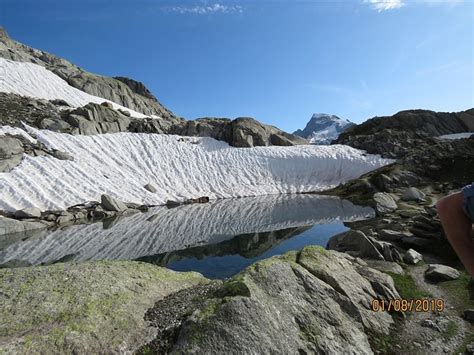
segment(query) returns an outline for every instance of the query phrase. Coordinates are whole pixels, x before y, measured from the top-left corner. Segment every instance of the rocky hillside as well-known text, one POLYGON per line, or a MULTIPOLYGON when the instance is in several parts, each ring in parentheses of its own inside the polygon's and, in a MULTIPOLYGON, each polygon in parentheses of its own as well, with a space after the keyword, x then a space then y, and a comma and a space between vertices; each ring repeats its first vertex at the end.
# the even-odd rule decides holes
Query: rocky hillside
POLYGON ((370 153, 381 154, 387 157, 396 158, 403 156, 413 149, 425 144, 431 138, 443 135, 474 131, 474 109, 470 109, 465 111, 454 113, 437 112, 426 110, 412 110, 402 111, 392 116, 377 117, 370 119, 363 123, 349 128, 346 132, 342 133, 334 143, 341 144, 346 144, 356 148, 363 149, 370 153))
POLYGON ((149 115, 156 115, 164 118, 175 117, 173 113, 166 108, 146 89, 144 85, 131 79, 119 77, 115 78, 111 78, 90 73, 64 59, 40 50, 32 48, 16 41, 12 40, 4 29, 0 27, 0 57, 20 62, 29 62, 40 65, 53 72, 72 86, 89 94, 107 99, 134 110, 149 115))
POLYGON ((300 129, 292 133, 309 140, 310 144, 329 144, 338 137, 341 133, 354 125, 352 122, 334 115, 323 114, 314 114, 303 130, 300 129))
MULTIPOLYGON (((395 353, 437 354, 442 353, 474 353, 474 328, 470 314, 474 314, 474 286, 446 238, 435 205, 439 199, 474 181, 474 137, 455 139, 439 138, 443 135, 456 134, 457 138, 467 136, 458 134, 474 130, 474 109, 456 113, 441 113, 423 110, 403 111, 391 117, 376 117, 343 133, 336 142, 346 144, 397 159, 392 164, 378 169, 327 192, 349 199, 355 203, 374 207, 377 218, 346 224, 352 230, 330 238, 328 248, 349 253, 367 260, 372 259, 369 264, 395 262, 403 265, 409 281, 415 289, 426 291, 430 296, 442 299, 449 305, 442 314, 424 313, 415 313, 404 321, 392 339, 398 341, 401 350, 395 353), (423 261, 431 265, 426 266, 423 261)), ((405 298, 412 294, 412 290, 401 296, 405 298)), ((417 291, 419 297, 424 297, 417 291)))
POLYGON ((0 124, 21 127, 22 121, 37 128, 69 133, 90 135, 104 133, 127 132, 174 134, 188 136, 206 136, 225 141, 234 146, 243 147, 277 145, 284 146, 308 143, 305 139, 282 131, 275 127, 263 124, 252 118, 239 118, 232 120, 225 118, 204 118, 192 121, 188 121, 178 117, 158 102, 154 95, 141 83, 125 77, 110 78, 90 73, 63 59, 40 50, 34 49, 9 38, 5 30, 0 27, 0 58, 8 75, 0 86, 0 124), (101 99, 109 100, 108 104, 103 102, 105 106, 100 106, 101 99), (16 77, 22 77, 26 83, 17 82, 16 77), (33 63, 29 67, 19 63, 33 63), (131 114, 125 108, 137 111, 131 114), (37 70, 43 66, 47 71, 37 70), (113 103, 123 106, 118 109, 113 103), (84 97, 85 93, 93 96, 84 97))

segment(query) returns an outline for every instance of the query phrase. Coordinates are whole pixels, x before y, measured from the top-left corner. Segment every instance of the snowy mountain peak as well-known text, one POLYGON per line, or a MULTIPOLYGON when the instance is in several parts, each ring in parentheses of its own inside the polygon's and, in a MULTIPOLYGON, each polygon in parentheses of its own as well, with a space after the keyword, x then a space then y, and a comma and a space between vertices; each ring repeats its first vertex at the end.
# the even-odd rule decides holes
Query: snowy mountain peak
POLYGON ((294 134, 307 139, 313 144, 330 144, 332 140, 336 139, 339 135, 341 133, 348 128, 355 124, 346 119, 341 118, 335 115, 331 115, 322 113, 314 113, 304 129, 295 131, 294 134))

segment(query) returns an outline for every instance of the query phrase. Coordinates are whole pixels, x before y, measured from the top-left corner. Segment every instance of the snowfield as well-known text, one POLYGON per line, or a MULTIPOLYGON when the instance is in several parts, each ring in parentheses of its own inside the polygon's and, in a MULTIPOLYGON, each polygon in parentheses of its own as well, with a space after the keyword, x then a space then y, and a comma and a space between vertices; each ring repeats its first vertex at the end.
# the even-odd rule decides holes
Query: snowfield
POLYGON ((8 173, 0 173, 0 208, 9 211, 35 206, 41 209, 62 209, 83 202, 100 199, 101 194, 107 193, 124 201, 145 204, 163 204, 168 200, 180 200, 208 195, 212 199, 314 191, 331 188, 393 161, 342 145, 326 146, 313 146, 234 148, 226 143, 209 138, 187 137, 154 134, 120 133, 89 136, 75 136, 27 127, 23 133, 31 135, 48 146, 68 153, 74 157, 74 161, 59 160, 50 156, 33 157, 26 154, 20 165, 8 173), (158 190, 152 193, 142 187, 149 182, 158 190))
POLYGON ((119 109, 130 112, 132 117, 143 118, 148 116, 117 104, 109 100, 88 94, 78 89, 73 87, 54 73, 39 65, 31 63, 18 62, 0 58, 0 92, 5 92, 47 100, 58 99, 64 100, 74 107, 81 107, 91 102, 100 104, 105 101, 111 103, 115 109, 119 109))

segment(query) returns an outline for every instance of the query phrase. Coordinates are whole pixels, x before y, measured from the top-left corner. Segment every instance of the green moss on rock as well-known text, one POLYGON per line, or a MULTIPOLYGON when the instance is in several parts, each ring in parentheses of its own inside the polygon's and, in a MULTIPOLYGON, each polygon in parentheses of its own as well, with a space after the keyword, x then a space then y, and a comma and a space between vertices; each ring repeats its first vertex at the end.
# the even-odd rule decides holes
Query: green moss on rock
POLYGON ((31 352, 35 353, 74 352, 106 352, 133 349, 147 339, 153 330, 147 326, 143 318, 145 311, 161 298, 178 290, 208 281, 198 273, 180 273, 145 263, 124 261, 98 261, 100 262, 69 263, 46 266, 0 270, 0 283, 3 294, 0 298, 0 335, 3 339, 0 352, 31 352))

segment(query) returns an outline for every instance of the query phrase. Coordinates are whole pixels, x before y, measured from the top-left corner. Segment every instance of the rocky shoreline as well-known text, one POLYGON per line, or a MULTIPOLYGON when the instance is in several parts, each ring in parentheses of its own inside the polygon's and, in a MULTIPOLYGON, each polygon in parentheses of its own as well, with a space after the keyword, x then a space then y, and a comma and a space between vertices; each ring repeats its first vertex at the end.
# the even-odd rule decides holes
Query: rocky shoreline
MULTIPOLYGON (((113 219, 119 216, 142 212, 147 212, 150 208, 157 207, 154 205, 142 205, 134 203, 128 203, 121 201, 106 194, 101 195, 101 202, 95 201, 90 201, 86 203, 72 206, 64 210, 50 210, 42 211, 37 208, 27 208, 11 212, 0 210, 0 235, 18 233, 47 228, 56 228, 70 226, 76 224, 93 223, 109 219, 113 219)), ((206 196, 202 196, 197 198, 180 201, 167 201, 165 205, 168 208, 197 203, 208 203, 210 198, 206 196)), ((153 192, 154 188, 153 185, 148 184, 143 187, 153 192)))

